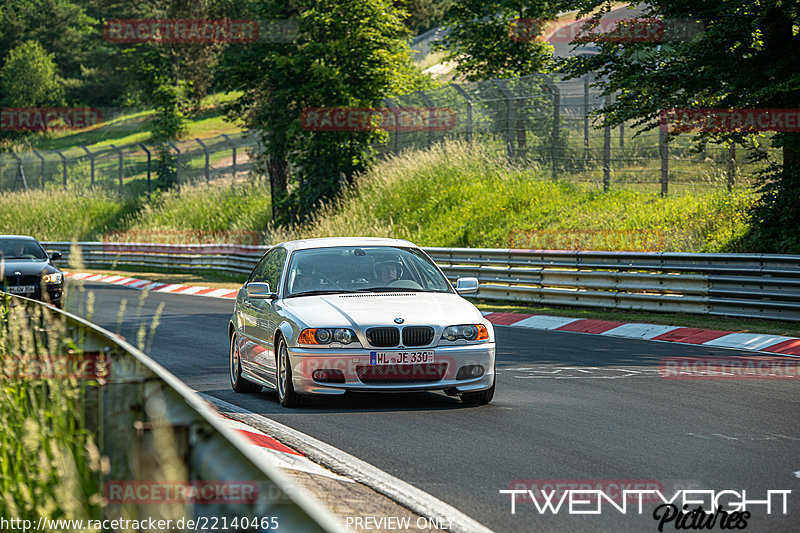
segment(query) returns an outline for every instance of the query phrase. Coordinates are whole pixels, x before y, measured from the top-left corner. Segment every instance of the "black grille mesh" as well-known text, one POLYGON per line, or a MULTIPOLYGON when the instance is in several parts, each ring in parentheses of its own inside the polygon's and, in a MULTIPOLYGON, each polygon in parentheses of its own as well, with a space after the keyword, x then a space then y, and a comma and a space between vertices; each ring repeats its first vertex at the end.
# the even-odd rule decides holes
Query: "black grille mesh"
POLYGON ((398 328, 392 327, 382 327, 378 328, 371 328, 366 331, 367 340, 371 346, 378 347, 394 347, 399 345, 400 340, 400 336, 398 328))
POLYGON ((403 342, 404 346, 425 346, 432 343, 434 335, 434 328, 427 326, 410 326, 403 329, 402 334, 403 342))

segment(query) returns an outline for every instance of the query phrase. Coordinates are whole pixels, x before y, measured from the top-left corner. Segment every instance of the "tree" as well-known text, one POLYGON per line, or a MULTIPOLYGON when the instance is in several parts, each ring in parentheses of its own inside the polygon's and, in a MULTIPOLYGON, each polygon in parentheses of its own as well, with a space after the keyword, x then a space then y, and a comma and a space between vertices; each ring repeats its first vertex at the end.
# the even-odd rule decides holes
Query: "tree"
MULTIPOLYGON (((675 108, 800 108, 800 35, 797 31, 800 9, 797 3, 778 0, 697 2, 693 0, 650 0, 645 8, 644 17, 696 21, 702 24, 704 30, 693 38, 666 44, 654 42, 625 42, 609 39, 598 43, 600 53, 595 56, 573 58, 563 69, 575 77, 594 70, 600 75, 599 85, 607 95, 616 94, 616 101, 602 109, 606 123, 613 126, 629 120, 644 128, 657 128, 661 110, 675 108)), ((774 163, 761 177, 760 198, 751 213, 752 230, 743 246, 767 252, 800 253, 800 139, 800 132, 775 133, 773 142, 782 149, 783 161, 774 163)), ((700 142, 743 141, 744 133, 706 132, 697 136, 700 142)), ((578 4, 584 15, 597 8, 610 9, 611 2, 597 0, 579 0, 578 4)))
POLYGON ((2 105, 9 107, 31 107, 59 105, 63 104, 63 91, 58 79, 56 66, 52 55, 47 53, 36 41, 26 41, 11 50, 6 57, 0 75, 0 87, 2 87, 2 105))
POLYGON ((455 62, 457 71, 472 81, 530 75, 544 70, 550 61, 552 50, 550 45, 529 35, 518 36, 515 32, 519 24, 541 23, 556 16, 564 2, 543 0, 528 2, 516 0, 463 0, 454 3, 445 20, 453 27, 448 35, 439 46, 447 51, 446 60, 455 62))
POLYGON ((409 33, 402 23, 404 13, 387 0, 275 0, 252 2, 250 12, 259 19, 291 21, 297 25, 297 37, 286 42, 260 43, 246 47, 229 47, 227 58, 221 64, 220 78, 230 90, 242 90, 244 95, 228 108, 232 117, 244 117, 248 126, 259 134, 265 150, 258 161, 270 176, 273 216, 275 222, 292 222, 307 216, 322 202, 329 200, 354 179, 355 174, 366 167, 371 157, 372 144, 383 135, 378 131, 306 131, 300 123, 303 110, 328 107, 368 108, 376 106, 382 98, 427 86, 413 66, 406 42, 409 33), (294 169, 292 187, 290 192, 290 168, 294 169))
POLYGON ((399 0, 395 2, 398 7, 407 11, 408 16, 404 21, 405 26, 415 35, 419 34, 444 23, 445 15, 455 2, 455 0, 399 0))

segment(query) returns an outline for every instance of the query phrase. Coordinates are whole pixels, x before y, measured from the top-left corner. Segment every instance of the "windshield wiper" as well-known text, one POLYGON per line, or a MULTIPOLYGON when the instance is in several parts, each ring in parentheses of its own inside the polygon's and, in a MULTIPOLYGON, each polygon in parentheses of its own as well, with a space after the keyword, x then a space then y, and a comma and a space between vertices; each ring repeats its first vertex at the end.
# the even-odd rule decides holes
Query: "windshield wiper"
POLYGON ((397 287, 371 287, 369 288, 361 288, 356 290, 359 292, 395 292, 399 293, 404 292, 438 292, 433 290, 427 289, 429 290, 424 289, 397 287))
POLYGON ((302 296, 325 295, 334 294, 351 293, 355 291, 335 290, 314 290, 312 291, 306 291, 298 293, 294 293, 285 297, 287 298, 298 297, 302 296))

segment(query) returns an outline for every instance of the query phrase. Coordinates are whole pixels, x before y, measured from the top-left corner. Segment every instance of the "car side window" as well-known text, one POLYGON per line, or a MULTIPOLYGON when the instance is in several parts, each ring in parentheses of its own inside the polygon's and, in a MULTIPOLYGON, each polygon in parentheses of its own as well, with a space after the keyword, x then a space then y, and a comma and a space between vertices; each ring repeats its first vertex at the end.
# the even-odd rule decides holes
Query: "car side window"
POLYGON ((269 254, 254 272, 251 281, 258 282, 267 282, 272 290, 277 292, 278 282, 286 259, 287 251, 283 248, 278 248, 269 254))

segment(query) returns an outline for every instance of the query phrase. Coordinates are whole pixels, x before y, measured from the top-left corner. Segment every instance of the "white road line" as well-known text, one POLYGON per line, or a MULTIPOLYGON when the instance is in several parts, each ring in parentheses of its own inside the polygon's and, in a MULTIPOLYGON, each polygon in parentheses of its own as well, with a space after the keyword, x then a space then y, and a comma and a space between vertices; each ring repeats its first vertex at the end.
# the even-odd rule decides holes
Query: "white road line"
POLYGON ((342 474, 375 490, 422 516, 451 522, 449 531, 456 533, 492 533, 489 529, 455 508, 425 492, 351 455, 301 432, 260 415, 203 393, 197 393, 222 410, 246 415, 260 426, 264 426, 273 437, 304 453, 310 458, 335 472, 342 474))

